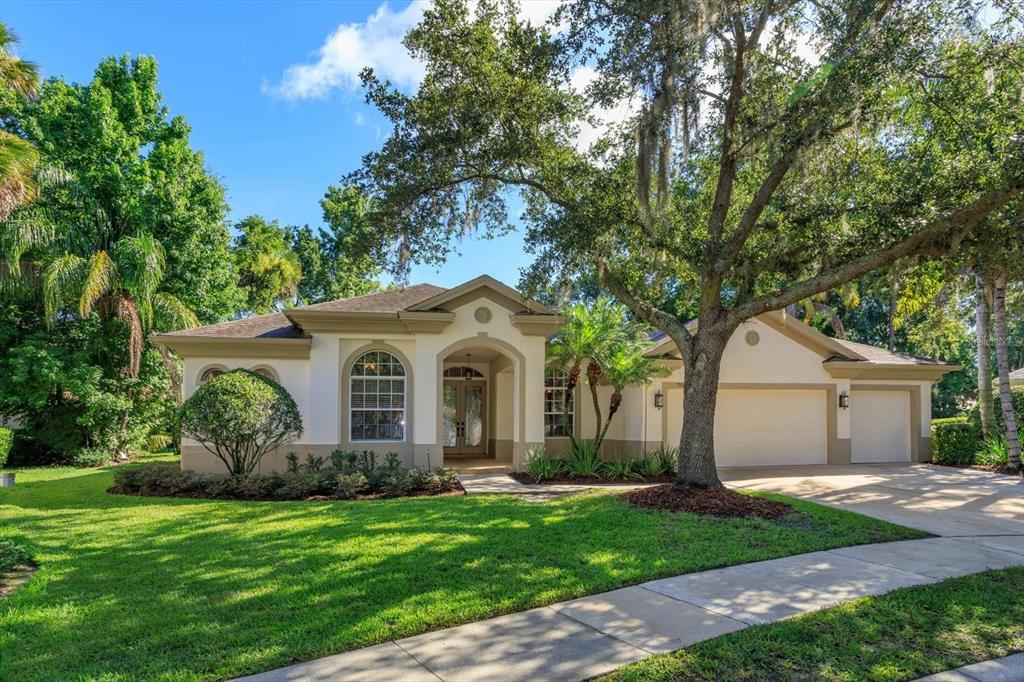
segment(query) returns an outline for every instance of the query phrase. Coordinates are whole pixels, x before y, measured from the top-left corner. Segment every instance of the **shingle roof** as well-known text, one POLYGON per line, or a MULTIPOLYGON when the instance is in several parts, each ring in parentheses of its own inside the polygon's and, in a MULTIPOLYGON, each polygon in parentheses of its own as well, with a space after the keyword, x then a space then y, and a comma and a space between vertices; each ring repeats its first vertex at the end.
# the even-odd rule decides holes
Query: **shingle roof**
POLYGON ((219 337, 242 338, 304 338, 304 334, 293 326, 283 313, 272 313, 167 333, 162 336, 185 337, 219 337))
POLYGON ((398 288, 345 299, 325 302, 302 307, 298 310, 322 310, 342 312, 398 312, 447 290, 443 287, 425 283, 421 283, 402 288, 398 288))
POLYGON ((889 364, 920 365, 946 365, 945 361, 890 351, 884 348, 847 340, 835 338, 836 342, 863 356, 869 362, 889 364))
MULTIPOLYGON (((272 313, 168 333, 167 336, 247 338, 304 338, 308 336, 294 326, 283 313, 272 313)), ((335 311, 340 312, 372 312, 395 313, 446 290, 431 284, 417 284, 406 287, 388 290, 351 298, 304 306, 296 309, 335 311)))

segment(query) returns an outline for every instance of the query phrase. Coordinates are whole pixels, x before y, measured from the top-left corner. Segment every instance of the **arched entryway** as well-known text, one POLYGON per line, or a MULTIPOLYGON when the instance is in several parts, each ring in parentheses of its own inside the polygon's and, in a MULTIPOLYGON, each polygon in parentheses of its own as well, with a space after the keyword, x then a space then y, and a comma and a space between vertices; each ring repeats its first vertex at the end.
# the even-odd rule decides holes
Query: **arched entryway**
POLYGON ((442 449, 445 466, 462 467, 475 464, 485 466, 489 463, 512 465, 518 443, 522 443, 524 411, 520 402, 523 396, 524 360, 522 354, 511 345, 496 339, 477 337, 462 340, 448 346, 438 354, 438 404, 437 441, 442 449))

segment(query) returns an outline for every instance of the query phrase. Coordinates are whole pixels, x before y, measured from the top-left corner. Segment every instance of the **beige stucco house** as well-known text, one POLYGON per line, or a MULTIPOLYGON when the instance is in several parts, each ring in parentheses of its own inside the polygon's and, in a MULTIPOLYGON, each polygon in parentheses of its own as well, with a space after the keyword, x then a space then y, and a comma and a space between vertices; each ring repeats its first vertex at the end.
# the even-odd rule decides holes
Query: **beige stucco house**
MULTIPOLYGON (((564 321, 555 312, 486 275, 451 289, 424 284, 157 336, 156 340, 184 357, 184 398, 215 373, 242 367, 265 373, 291 392, 301 412, 306 431, 296 444, 262 461, 261 471, 283 470, 286 452, 326 454, 337 448, 397 452, 408 465, 436 467, 463 458, 491 458, 521 468, 527 450, 542 443, 553 449, 565 448, 561 411, 565 372, 545 368, 546 342, 564 321)), ((717 457, 720 466, 922 461, 930 456, 930 385, 956 366, 828 337, 782 313, 769 313, 742 324, 725 349, 715 429, 717 457)), ((627 389, 606 441, 606 456, 679 443, 682 421, 682 364, 673 342, 654 336, 648 353, 673 371, 650 386, 627 389)), ((218 472, 223 465, 197 443, 182 442, 182 468, 218 472)), ((595 429, 590 399, 574 396, 573 421, 577 433, 588 438, 595 429)), ((599 396, 606 406, 612 388, 602 385, 599 396)))

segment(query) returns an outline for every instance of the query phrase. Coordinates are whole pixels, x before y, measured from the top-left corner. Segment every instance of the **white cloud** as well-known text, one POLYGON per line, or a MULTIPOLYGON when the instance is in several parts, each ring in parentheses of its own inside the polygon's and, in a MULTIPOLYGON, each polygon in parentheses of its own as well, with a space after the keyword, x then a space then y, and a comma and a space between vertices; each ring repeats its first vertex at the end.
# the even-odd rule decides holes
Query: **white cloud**
MULTIPOLYGON (((410 56, 401 42, 407 32, 420 21, 424 13, 432 4, 431 0, 414 0, 401 11, 395 11, 386 3, 380 5, 366 21, 339 25, 326 39, 317 52, 316 62, 294 64, 286 68, 279 83, 272 85, 264 83, 261 91, 275 97, 292 100, 323 98, 335 89, 351 91, 359 87, 359 73, 366 67, 372 67, 379 76, 392 82, 402 89, 413 90, 421 81, 425 72, 423 64, 410 56)), ((520 0, 521 15, 535 25, 543 24, 561 4, 563 0, 520 0)))
MULTIPOLYGON (((639 106, 639 100, 623 100, 608 108, 599 108, 590 113, 596 118, 595 125, 585 121, 580 121, 578 134, 576 140, 576 147, 581 151, 587 150, 614 125, 621 123, 631 116, 635 114, 639 106)), ((572 73, 570 80, 570 86, 579 93, 583 94, 588 86, 598 75, 596 70, 587 66, 582 66, 572 73)))
POLYGON ((318 51, 318 58, 315 62, 294 64, 286 69, 280 82, 273 86, 263 85, 263 91, 276 97, 293 100, 325 97, 333 89, 353 90, 359 86, 359 73, 366 67, 371 67, 382 77, 390 80, 400 87, 413 88, 423 79, 424 65, 410 56, 401 42, 408 30, 418 23, 429 4, 426 0, 415 0, 401 11, 394 11, 384 3, 364 22, 343 24, 330 34, 318 51))

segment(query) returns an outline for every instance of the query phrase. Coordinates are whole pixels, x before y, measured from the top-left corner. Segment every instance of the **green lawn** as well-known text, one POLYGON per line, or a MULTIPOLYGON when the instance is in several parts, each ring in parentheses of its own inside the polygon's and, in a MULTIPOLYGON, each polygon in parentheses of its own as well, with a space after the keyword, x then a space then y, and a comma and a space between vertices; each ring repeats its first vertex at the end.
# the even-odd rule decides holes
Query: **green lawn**
POLYGON ((778 623, 750 628, 717 638, 674 653, 650 658, 617 671, 607 682, 670 680, 721 680, 742 681, 773 680, 886 681, 907 680, 1024 650, 1024 568, 1013 568, 948 580, 940 583, 897 590, 881 596, 867 598, 778 623))
POLYGON ((19 471, 17 487, 0 491, 0 534, 26 546, 41 567, 30 582, 0 604, 0 679, 212 679, 258 671, 437 628, 519 610, 663 576, 853 544, 923 537, 922 533, 842 511, 789 499, 801 512, 779 521, 723 520, 634 509, 606 491, 535 503, 504 496, 413 498, 368 502, 303 502, 257 503, 116 496, 104 492, 113 483, 110 470, 51 469, 19 471))

